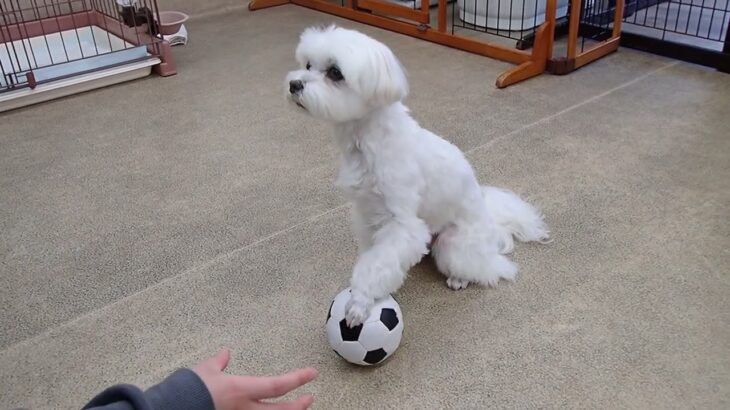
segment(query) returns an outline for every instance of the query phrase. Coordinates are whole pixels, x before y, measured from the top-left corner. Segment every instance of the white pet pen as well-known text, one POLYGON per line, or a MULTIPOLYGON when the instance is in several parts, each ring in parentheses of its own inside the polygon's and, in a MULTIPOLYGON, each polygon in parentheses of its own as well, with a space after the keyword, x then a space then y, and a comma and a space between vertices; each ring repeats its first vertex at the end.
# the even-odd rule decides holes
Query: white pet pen
POLYGON ((152 70, 164 76, 174 74, 175 68, 169 44, 163 40, 160 30, 158 7, 155 0, 0 0, 0 102, 0 112, 70 94, 149 75, 152 70))

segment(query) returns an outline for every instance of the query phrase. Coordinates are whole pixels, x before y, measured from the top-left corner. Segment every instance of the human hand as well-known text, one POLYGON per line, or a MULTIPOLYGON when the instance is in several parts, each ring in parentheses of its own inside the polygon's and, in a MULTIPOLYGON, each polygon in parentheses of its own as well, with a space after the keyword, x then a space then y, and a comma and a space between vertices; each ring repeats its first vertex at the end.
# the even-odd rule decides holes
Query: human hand
POLYGON ((263 377, 235 375, 230 375, 223 372, 229 363, 231 353, 226 349, 197 365, 193 370, 202 380, 210 392, 216 410, 256 410, 261 409, 284 410, 296 410, 309 408, 314 399, 312 395, 303 395, 292 401, 269 403, 262 400, 279 397, 315 379, 319 373, 314 369, 310 368, 293 371, 279 376, 263 377))

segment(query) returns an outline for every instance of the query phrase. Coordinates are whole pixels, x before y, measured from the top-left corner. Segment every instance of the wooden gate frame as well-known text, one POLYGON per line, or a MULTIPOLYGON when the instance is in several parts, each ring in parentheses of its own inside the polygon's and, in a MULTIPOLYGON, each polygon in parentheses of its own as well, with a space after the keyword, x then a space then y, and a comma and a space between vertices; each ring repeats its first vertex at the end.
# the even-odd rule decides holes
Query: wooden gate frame
POLYGON ((344 6, 323 0, 251 0, 247 8, 252 11, 289 4, 297 5, 447 46, 480 55, 515 64, 517 65, 503 73, 496 79, 496 86, 500 89, 547 72, 549 65, 551 72, 561 74, 569 72, 598 59, 616 50, 620 39, 620 24, 625 0, 616 0, 616 17, 612 38, 580 53, 576 51, 581 3, 585 0, 572 0, 569 39, 568 58, 552 59, 556 22, 557 0, 546 0, 545 22, 537 28, 532 49, 527 51, 449 33, 447 29, 447 0, 438 0, 437 24, 435 28, 430 25, 430 0, 422 0, 422 6, 420 10, 411 9, 379 0, 345 0, 344 6))
POLYGON ((567 51, 566 57, 551 58, 548 64, 548 69, 551 73, 563 75, 576 70, 613 52, 618 50, 621 37, 621 28, 625 4, 625 0, 616 0, 612 32, 609 38, 601 42, 579 52, 577 47, 580 25, 581 8, 582 4, 585 0, 572 0, 570 6, 570 14, 567 51))

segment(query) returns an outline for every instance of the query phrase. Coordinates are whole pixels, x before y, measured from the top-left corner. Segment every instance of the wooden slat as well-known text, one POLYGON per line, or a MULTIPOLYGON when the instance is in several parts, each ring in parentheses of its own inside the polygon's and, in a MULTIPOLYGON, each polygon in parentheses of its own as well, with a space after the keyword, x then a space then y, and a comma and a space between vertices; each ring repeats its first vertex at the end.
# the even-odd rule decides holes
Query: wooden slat
POLYGON ((576 56, 574 68, 576 69, 605 56, 617 50, 619 46, 620 38, 614 38, 602 43, 598 44, 586 51, 576 56))
POLYGON ((577 42, 579 31, 581 8, 581 4, 583 0, 572 0, 571 5, 570 12, 569 27, 567 51, 567 59, 570 60, 574 59, 577 53, 577 42))
POLYGON ((447 26, 447 0, 439 0, 438 5, 438 28, 437 28, 439 32, 446 32, 447 26))
POLYGON ((516 64, 527 62, 531 59, 531 53, 526 51, 518 50, 497 44, 491 44, 447 33, 443 33, 429 28, 424 29, 413 24, 345 8, 338 5, 318 0, 292 0, 292 3, 305 7, 386 29, 392 31, 444 45, 481 55, 516 64))
POLYGON ((508 86, 535 76, 539 75, 545 71, 547 64, 548 57, 547 53, 549 50, 547 43, 552 43, 552 37, 550 37, 550 23, 546 22, 541 25, 536 32, 532 58, 531 60, 523 63, 501 74, 496 81, 497 88, 504 88, 508 86))
POLYGON ((545 12, 545 22, 547 25, 545 34, 549 37, 550 41, 546 43, 547 51, 547 58, 552 58, 553 45, 554 41, 553 41, 555 34, 556 15, 557 9, 557 0, 547 0, 545 12))
POLYGON ((615 12, 614 21, 613 34, 612 32, 613 37, 620 37, 621 31, 621 27, 623 18, 623 14, 625 5, 625 0, 616 0, 615 12))
POLYGON ((288 4, 292 2, 289 0, 251 0, 247 8, 252 11, 273 7, 288 4))
POLYGON ((404 18, 416 22, 427 24, 429 23, 430 17, 428 10, 425 14, 422 10, 415 10, 407 7, 385 2, 378 0, 357 0, 357 7, 360 8, 373 11, 387 15, 404 18))

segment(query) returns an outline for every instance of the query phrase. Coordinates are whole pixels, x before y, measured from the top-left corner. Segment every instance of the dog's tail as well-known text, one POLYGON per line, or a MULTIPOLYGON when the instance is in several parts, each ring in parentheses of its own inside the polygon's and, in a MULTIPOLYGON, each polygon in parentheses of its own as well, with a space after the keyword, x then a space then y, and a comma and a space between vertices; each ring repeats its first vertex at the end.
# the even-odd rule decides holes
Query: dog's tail
POLYGON ((511 191, 495 187, 483 186, 482 189, 487 207, 496 223, 500 232, 499 245, 500 253, 510 253, 514 247, 514 237, 523 242, 536 241, 542 243, 550 242, 550 232, 541 212, 511 191))

